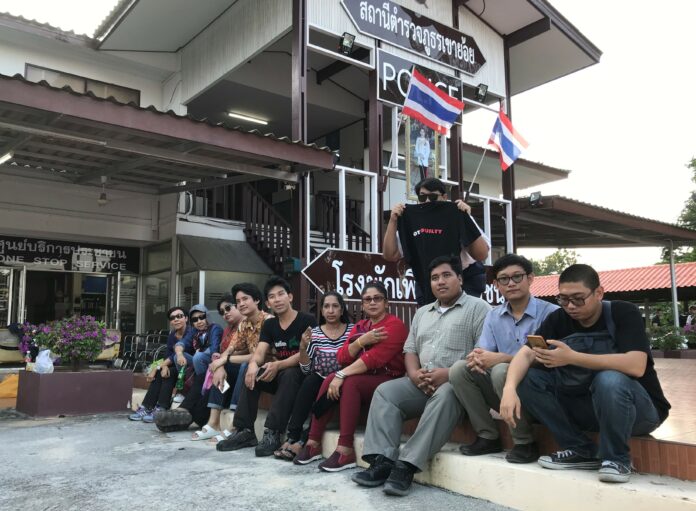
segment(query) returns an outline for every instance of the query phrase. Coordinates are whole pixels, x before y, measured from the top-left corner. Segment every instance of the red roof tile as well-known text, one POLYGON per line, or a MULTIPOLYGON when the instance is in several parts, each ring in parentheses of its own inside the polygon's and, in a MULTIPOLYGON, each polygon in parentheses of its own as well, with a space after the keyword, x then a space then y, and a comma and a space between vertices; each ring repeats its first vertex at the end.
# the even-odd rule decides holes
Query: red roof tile
MULTIPOLYGON (((669 289, 671 285, 670 273, 668 264, 598 272, 602 286, 607 293, 639 291, 661 289, 669 289)), ((548 297, 555 296, 558 292, 558 275, 550 275, 546 276, 539 276, 535 278, 531 287, 532 294, 538 297, 548 297)), ((679 263, 675 265, 677 287, 696 287, 696 262, 690 263, 679 263)))

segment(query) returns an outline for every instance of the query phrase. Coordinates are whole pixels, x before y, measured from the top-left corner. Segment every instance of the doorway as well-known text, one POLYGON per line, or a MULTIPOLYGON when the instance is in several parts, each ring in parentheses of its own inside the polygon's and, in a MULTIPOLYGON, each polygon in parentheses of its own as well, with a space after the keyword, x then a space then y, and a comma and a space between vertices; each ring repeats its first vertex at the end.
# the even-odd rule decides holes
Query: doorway
POLYGON ((60 319, 74 315, 89 315, 94 317, 99 321, 104 321, 108 319, 107 313, 108 275, 49 271, 28 271, 26 278, 26 296, 25 300, 26 314, 26 320, 33 324, 37 324, 60 319))

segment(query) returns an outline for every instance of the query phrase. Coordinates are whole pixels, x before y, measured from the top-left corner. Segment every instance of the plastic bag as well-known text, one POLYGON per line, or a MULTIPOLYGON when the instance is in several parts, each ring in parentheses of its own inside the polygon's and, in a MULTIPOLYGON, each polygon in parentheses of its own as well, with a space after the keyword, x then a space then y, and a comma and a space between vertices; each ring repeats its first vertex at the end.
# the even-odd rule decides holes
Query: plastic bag
POLYGON ((54 370, 53 362, 50 356, 50 350, 46 349, 39 352, 34 365, 34 372, 44 374, 52 373, 54 370))

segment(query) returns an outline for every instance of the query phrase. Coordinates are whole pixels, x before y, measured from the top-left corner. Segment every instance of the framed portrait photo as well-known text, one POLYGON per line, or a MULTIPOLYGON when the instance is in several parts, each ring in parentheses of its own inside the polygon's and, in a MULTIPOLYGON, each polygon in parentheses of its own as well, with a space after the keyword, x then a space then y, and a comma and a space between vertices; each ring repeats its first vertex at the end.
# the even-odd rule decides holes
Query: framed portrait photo
POLYGON ((428 177, 440 178, 439 159, 439 134, 432 129, 415 119, 407 117, 405 123, 406 182, 407 200, 418 200, 415 190, 415 185, 420 181, 428 177))

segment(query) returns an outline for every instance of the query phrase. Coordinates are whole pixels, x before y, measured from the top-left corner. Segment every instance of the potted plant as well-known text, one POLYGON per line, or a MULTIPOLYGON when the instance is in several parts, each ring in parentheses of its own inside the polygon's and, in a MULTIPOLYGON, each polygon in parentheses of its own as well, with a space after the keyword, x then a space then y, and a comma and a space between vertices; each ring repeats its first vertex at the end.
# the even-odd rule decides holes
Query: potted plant
POLYGON ((656 332, 656 336, 652 338, 653 356, 657 358, 682 358, 682 349, 685 344, 685 338, 683 334, 677 331, 667 328, 667 330, 656 332))
POLYGON ((101 370, 79 371, 81 365, 87 362, 93 362, 102 351, 106 345, 117 341, 117 336, 110 335, 103 323, 90 316, 77 316, 41 325, 27 325, 22 339, 21 348, 24 353, 33 349, 47 348, 61 360, 61 364, 70 366, 73 370, 58 371, 48 374, 40 374, 29 371, 20 371, 17 404, 17 410, 32 416, 47 416, 65 414, 84 414, 125 410, 131 401, 133 377, 131 371, 111 370, 101 370))

